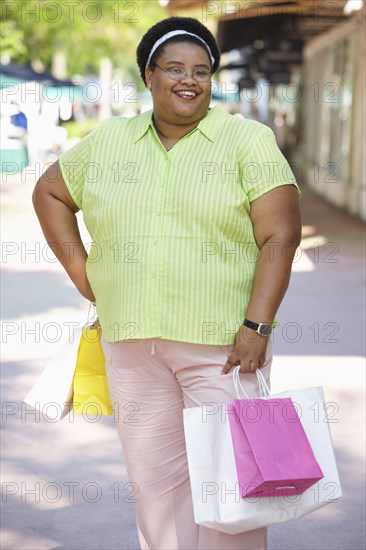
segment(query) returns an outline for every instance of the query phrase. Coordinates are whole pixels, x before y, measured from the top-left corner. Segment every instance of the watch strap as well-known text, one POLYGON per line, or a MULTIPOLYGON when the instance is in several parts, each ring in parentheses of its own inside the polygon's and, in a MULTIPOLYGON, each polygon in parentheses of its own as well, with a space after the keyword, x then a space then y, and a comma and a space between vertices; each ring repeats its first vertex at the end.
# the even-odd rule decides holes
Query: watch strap
POLYGON ((253 322, 247 319, 244 319, 243 325, 256 331, 257 331, 259 327, 259 323, 253 322))
POLYGON ((258 323, 251 321, 247 319, 244 319, 243 325, 255 331, 259 334, 263 336, 268 336, 271 334, 272 330, 272 324, 270 323, 258 323))

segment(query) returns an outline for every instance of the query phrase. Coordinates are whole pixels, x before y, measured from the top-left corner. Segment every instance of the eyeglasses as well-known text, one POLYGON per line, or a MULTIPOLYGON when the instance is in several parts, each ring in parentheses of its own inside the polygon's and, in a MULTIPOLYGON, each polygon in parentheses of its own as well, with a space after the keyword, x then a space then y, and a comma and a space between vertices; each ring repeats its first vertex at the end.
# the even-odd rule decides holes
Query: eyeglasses
POLYGON ((191 76, 195 80, 198 82, 206 82, 210 80, 211 76, 210 71, 203 69, 197 69, 190 73, 186 72, 186 71, 179 67, 172 67, 168 69, 161 68, 156 62, 154 65, 164 72, 167 73, 169 78, 175 81, 180 81, 184 80, 187 76, 191 76))

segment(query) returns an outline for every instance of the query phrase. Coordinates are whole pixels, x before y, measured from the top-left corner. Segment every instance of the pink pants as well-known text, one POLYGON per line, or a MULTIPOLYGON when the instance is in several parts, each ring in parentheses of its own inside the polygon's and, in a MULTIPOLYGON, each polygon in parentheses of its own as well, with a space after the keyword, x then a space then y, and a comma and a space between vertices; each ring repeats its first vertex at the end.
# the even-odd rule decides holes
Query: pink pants
MULTIPOLYGON (((137 514, 137 529, 142 550, 263 550, 267 548, 267 529, 259 529, 235 535, 230 535, 195 524, 191 496, 184 435, 182 410, 187 407, 201 406, 203 402, 229 402, 235 397, 231 373, 221 376, 221 370, 233 346, 196 344, 158 339, 145 339, 137 341, 123 341, 111 344, 103 341, 111 400, 119 409, 118 430, 124 453, 129 481, 136 484, 137 514)), ((251 395, 258 395, 256 374, 241 375, 251 395)), ((268 381, 272 357, 269 348, 263 369, 263 374, 268 381)))

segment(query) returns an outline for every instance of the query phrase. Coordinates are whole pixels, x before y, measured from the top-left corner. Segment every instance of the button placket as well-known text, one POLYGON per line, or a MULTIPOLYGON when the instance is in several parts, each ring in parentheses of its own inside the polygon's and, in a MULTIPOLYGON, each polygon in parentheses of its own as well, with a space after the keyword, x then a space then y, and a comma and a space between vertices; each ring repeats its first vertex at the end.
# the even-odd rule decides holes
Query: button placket
POLYGON ((163 231, 164 217, 164 206, 166 198, 167 186, 168 162, 167 156, 164 160, 165 161, 162 167, 162 173, 159 186, 160 191, 159 195, 159 203, 157 206, 156 214, 156 218, 155 234, 153 239, 154 251, 154 261, 152 267, 151 274, 151 278, 157 280, 161 269, 161 251, 159 248, 159 244, 161 241, 161 236, 163 231))

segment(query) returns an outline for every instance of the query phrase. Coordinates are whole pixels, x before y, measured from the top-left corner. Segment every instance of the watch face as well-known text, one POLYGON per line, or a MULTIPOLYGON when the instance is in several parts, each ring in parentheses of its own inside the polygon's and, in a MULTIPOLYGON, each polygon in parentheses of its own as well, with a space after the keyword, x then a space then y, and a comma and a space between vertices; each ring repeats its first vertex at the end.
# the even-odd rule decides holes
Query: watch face
POLYGON ((272 329, 271 325, 262 325, 259 330, 259 333, 264 336, 269 336, 271 333, 272 329))

